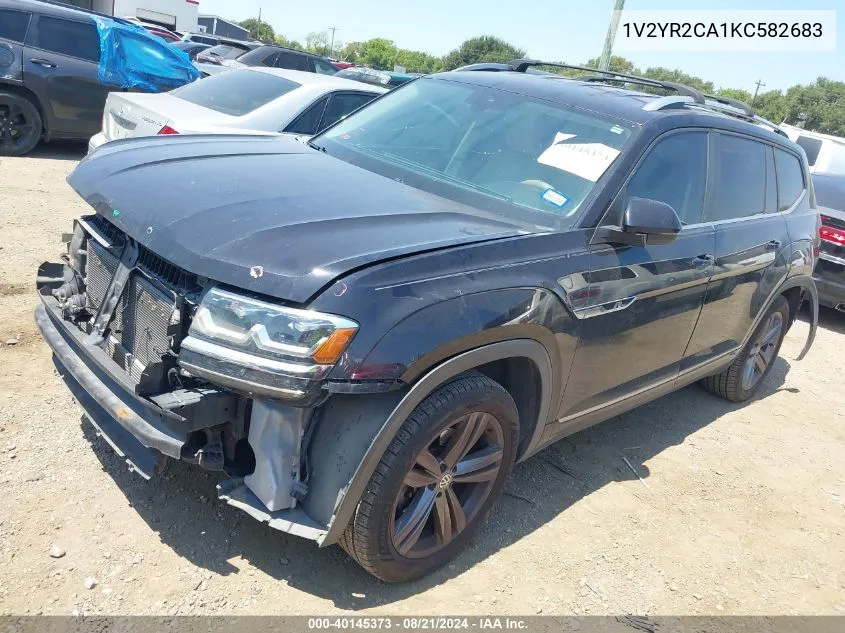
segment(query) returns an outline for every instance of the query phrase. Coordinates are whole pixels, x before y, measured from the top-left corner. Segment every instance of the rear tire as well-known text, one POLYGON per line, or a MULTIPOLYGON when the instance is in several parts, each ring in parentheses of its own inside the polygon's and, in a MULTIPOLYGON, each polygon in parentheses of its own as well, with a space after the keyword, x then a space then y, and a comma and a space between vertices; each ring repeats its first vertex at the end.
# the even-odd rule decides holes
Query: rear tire
POLYGON ((43 122, 37 107, 26 97, 10 92, 0 92, 0 156, 20 156, 28 153, 34 149, 42 136, 43 122))
POLYGON ((741 352, 726 370, 716 375, 705 378, 699 383, 707 390, 727 400, 734 402, 744 402, 751 398, 765 379, 775 362, 785 334, 790 324, 790 312, 789 305, 785 297, 779 295, 775 300, 741 352))
POLYGON ((471 373, 444 384, 419 404, 404 423, 384 454, 369 482, 354 515, 339 543, 368 573, 388 582, 403 582, 417 579, 445 564, 463 550, 487 518, 503 487, 514 461, 519 434, 518 413, 512 398, 500 384, 481 374, 471 373))

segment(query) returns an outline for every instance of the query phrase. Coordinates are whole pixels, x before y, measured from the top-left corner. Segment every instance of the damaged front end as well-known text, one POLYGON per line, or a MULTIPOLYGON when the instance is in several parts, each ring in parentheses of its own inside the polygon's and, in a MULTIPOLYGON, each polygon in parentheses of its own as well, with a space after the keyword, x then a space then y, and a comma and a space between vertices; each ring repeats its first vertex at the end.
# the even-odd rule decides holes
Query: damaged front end
POLYGON ((42 301, 36 312, 36 322, 54 353, 56 367, 93 425, 133 470, 150 479, 167 456, 226 473, 232 478, 219 486, 221 498, 280 529, 319 540, 326 526, 314 521, 297 505, 308 493, 306 447, 314 411, 326 396, 321 382, 355 331, 358 325, 338 317, 271 304, 224 289, 157 256, 98 214, 79 218, 72 234, 64 236, 69 248, 61 263, 43 263, 38 272, 37 288, 42 301))

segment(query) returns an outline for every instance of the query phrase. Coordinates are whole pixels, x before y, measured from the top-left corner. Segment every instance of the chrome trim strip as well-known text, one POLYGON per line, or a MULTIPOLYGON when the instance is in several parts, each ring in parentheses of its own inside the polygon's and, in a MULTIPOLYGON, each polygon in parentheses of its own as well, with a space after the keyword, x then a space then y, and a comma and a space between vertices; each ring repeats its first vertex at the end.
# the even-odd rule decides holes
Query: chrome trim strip
POLYGON ((593 306, 588 306, 574 311, 575 316, 579 319, 586 319, 623 310, 631 306, 636 301, 637 297, 633 296, 614 300, 593 306))
POLYGON ((280 396, 292 398, 301 398, 306 392, 302 390, 289 389, 258 383, 211 370, 204 367, 194 365, 190 363, 180 363, 180 365, 190 372, 193 372, 212 381, 216 380, 224 384, 232 384, 236 383, 243 389, 260 393, 271 393, 280 396))
POLYGON ((326 374, 332 367, 332 365, 304 364, 269 359, 200 339, 193 336, 188 336, 181 342, 181 348, 209 357, 215 360, 229 362, 255 370, 278 374, 309 378, 319 378, 326 374))
POLYGON ((677 374, 618 397, 612 400, 561 418, 551 424, 570 422, 589 414, 614 405, 649 391, 660 387, 673 381, 677 380, 687 374, 699 369, 704 365, 714 364, 718 361, 728 356, 737 354, 742 348, 737 347, 712 358, 706 362, 686 369, 677 374))
POLYGON ((79 217, 76 221, 85 229, 92 238, 102 246, 107 249, 112 249, 112 244, 85 220, 79 217))
POLYGON ((753 215, 727 219, 701 222, 693 224, 684 225, 683 229, 709 225, 716 226, 751 220, 789 215, 796 209, 808 194, 808 190, 805 186, 801 195, 787 210, 769 213, 762 212, 753 215))
POLYGON ((820 252, 818 256, 819 259, 823 259, 830 262, 841 265, 845 265, 845 258, 841 258, 822 252, 820 252))

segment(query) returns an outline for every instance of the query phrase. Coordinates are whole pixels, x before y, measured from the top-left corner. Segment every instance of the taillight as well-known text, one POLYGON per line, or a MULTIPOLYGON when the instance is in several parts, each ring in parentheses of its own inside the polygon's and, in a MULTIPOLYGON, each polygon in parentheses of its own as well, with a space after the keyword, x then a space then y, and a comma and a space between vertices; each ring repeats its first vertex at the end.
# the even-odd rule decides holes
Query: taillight
POLYGON ((173 128, 168 125, 166 125, 160 129, 157 134, 160 135, 174 135, 179 134, 179 132, 173 128))
POLYGON ((841 246, 845 246, 845 229, 836 228, 831 225, 831 220, 829 217, 822 215, 821 218, 822 225, 819 230, 819 235, 822 240, 841 246))

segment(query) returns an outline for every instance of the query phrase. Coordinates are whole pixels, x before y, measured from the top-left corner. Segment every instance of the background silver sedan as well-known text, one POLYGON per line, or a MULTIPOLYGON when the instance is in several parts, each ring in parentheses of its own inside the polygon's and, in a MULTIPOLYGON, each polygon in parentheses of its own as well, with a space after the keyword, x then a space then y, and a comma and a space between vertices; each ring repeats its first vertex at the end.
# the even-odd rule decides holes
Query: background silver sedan
POLYGON ((283 132, 314 135, 388 90, 380 87, 335 77, 285 69, 252 67, 247 69, 230 70, 186 85, 169 92, 156 94, 115 92, 109 94, 104 111, 102 131, 89 140, 89 153, 107 141, 134 137, 168 134, 283 132))

